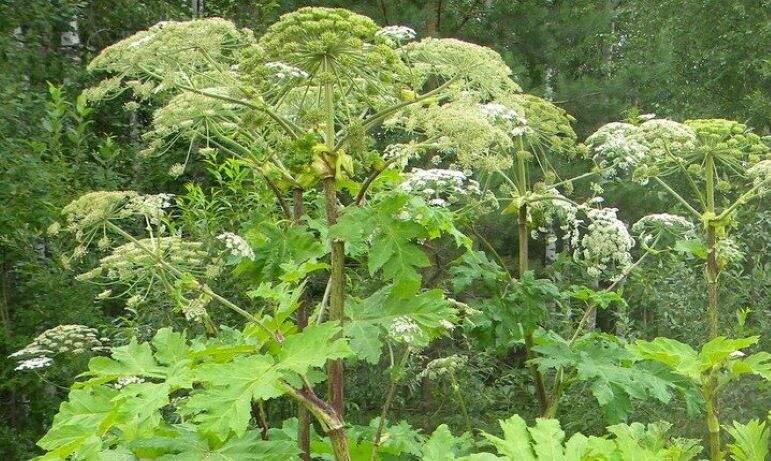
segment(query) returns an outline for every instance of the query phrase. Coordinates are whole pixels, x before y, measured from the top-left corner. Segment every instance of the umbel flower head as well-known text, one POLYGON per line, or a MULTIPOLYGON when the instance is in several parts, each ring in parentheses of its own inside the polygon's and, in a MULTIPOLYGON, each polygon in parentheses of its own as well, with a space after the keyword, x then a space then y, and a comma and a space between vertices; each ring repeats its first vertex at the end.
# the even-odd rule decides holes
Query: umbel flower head
POLYGON ((392 26, 386 26, 376 32, 375 36, 385 39, 387 43, 397 45, 405 43, 412 40, 416 37, 416 32, 409 27, 396 25, 392 26))
POLYGON ((453 87, 457 93, 474 93, 482 99, 487 99, 522 90, 511 78, 512 72, 498 53, 488 48, 455 39, 426 38, 420 41, 407 44, 400 50, 405 60, 412 69, 412 88, 425 88, 429 81, 438 81, 442 82, 455 79, 457 84, 453 87))
POLYGON ((634 125, 626 123, 612 122, 601 127, 586 139, 586 144, 592 152, 592 159, 599 168, 605 178, 613 178, 620 174, 628 173, 636 167, 645 157, 648 151, 645 146, 630 138, 631 134, 637 129, 634 125))
POLYGON ((196 272, 203 268, 208 255, 200 242, 187 241, 175 236, 140 239, 136 242, 126 243, 113 249, 111 254, 102 258, 98 267, 77 277, 80 281, 88 281, 100 279, 107 283, 122 284, 137 287, 145 287, 149 284, 156 283, 162 283, 164 277, 175 279, 174 274, 169 274, 162 261, 182 272, 196 272))
POLYGON ((139 32, 104 49, 89 65, 89 70, 107 72, 117 75, 105 85, 86 91, 87 98, 97 100, 120 88, 120 80, 125 80, 128 87, 132 87, 140 98, 174 87, 192 75, 196 84, 207 87, 222 79, 222 69, 214 63, 236 63, 242 51, 255 45, 255 41, 251 31, 238 29, 231 22, 217 18, 181 22, 167 21, 159 23, 147 30, 139 32), (149 88, 140 87, 149 82, 149 88))
POLYGON ((540 225, 533 231, 532 236, 536 238, 543 234, 551 234, 550 229, 560 231, 564 248, 571 252, 574 260, 585 268, 587 275, 594 279, 618 280, 632 263, 631 250, 635 245, 635 241, 630 235, 626 226, 617 216, 617 208, 592 208, 591 203, 600 203, 600 197, 593 198, 589 204, 575 204, 565 198, 557 191, 553 189, 544 193, 540 200, 533 203, 531 209, 533 216, 537 214, 541 221, 540 225))
POLYGON ((29 344, 22 349, 8 356, 21 361, 15 370, 22 370, 44 368, 53 364, 53 357, 62 354, 78 354, 103 352, 109 350, 108 344, 109 338, 100 337, 97 330, 83 325, 73 324, 55 326, 40 334, 29 344))
POLYGON ((402 190, 422 197, 429 206, 447 207, 465 200, 481 198, 482 194, 479 184, 461 171, 450 169, 430 169, 426 170, 417 168, 410 171, 406 176, 406 180, 401 186, 402 190))
POLYGON ((733 121, 721 119, 708 119, 688 120, 683 123, 662 119, 650 119, 639 125, 612 123, 602 127, 587 139, 587 145, 591 148, 594 161, 606 172, 606 176, 612 176, 616 173, 632 170, 634 178, 644 182, 651 176, 667 175, 685 170, 697 181, 704 177, 705 158, 709 155, 713 156, 718 180, 724 185, 723 189, 730 189, 733 183, 744 179, 749 168, 768 157, 769 148, 760 137, 749 131, 746 125, 733 121))
MULTIPOLYGON (((284 15, 277 22, 270 26, 258 42, 265 51, 267 59, 285 62, 308 74, 315 74, 325 65, 330 64, 339 78, 359 78, 368 75, 387 75, 395 70, 400 64, 398 57, 392 48, 377 38, 377 34, 380 29, 375 22, 369 18, 344 9, 335 8, 305 7, 284 15)), ((324 78, 335 78, 332 69, 325 69, 331 74, 320 76, 324 78)))
POLYGON ((653 236, 665 234, 675 238, 681 238, 694 233, 695 227, 693 223, 686 219, 677 215, 663 213, 659 213, 645 216, 632 225, 632 232, 640 236, 646 244, 653 236))

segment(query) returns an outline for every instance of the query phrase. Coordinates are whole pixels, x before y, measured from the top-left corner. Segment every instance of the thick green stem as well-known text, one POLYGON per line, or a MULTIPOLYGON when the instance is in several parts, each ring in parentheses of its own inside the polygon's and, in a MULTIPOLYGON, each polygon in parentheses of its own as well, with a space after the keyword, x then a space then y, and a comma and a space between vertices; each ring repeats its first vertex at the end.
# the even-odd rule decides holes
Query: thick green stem
MULTIPOLYGON (((344 241, 331 237, 330 242, 331 251, 330 274, 329 319, 343 324, 344 316, 345 286, 345 256, 344 241)), ((329 402, 342 420, 344 412, 344 379, 343 362, 339 360, 333 360, 328 363, 328 378, 329 402)), ((330 152, 335 148, 335 122, 334 89, 331 83, 325 83, 323 87, 325 116, 325 143, 330 152)), ((329 166, 332 171, 323 180, 327 225, 330 227, 336 224, 338 218, 336 181, 334 167, 336 162, 329 166)), ((328 73, 332 72, 330 61, 324 60, 324 70, 328 73)))
POLYGON ((317 397, 309 387, 298 390, 284 383, 284 389, 288 394, 306 408, 310 413, 314 415, 330 439, 335 461, 350 461, 351 459, 347 444, 347 438, 342 420, 332 407, 322 400, 317 397))
MULTIPOLYGON (((310 415, 307 409, 303 406, 299 404, 298 411, 298 447, 301 452, 300 456, 303 461, 311 461, 310 446, 310 415)), ((292 217, 294 226, 299 226, 302 222, 304 214, 303 191, 298 187, 293 190, 293 212, 292 217)), ((308 314, 305 304, 301 298, 297 313, 297 322, 298 328, 301 332, 308 324, 308 314)))
POLYGON ((344 429, 340 428, 341 429, 330 430, 327 434, 330 439, 331 447, 336 461, 351 461, 350 455, 347 443, 347 437, 344 429))
POLYGON ((705 418, 708 431, 708 443, 711 461, 722 461, 723 459, 721 447, 720 432, 720 427, 716 405, 716 395, 711 391, 707 392, 704 392, 703 396, 705 401, 705 418))
MULTIPOLYGON (((706 228, 707 261, 706 268, 707 296, 707 309, 710 340, 718 336, 718 285, 719 267, 717 262, 716 249, 716 234, 717 230, 714 221, 707 221, 706 228)), ((715 199, 714 156, 709 153, 706 158, 706 163, 705 167, 706 197, 707 214, 709 218, 715 218, 715 199)))
MULTIPOLYGON (((345 278, 344 271, 345 265, 344 242, 333 238, 330 243, 331 247, 329 308, 329 317, 331 321, 343 322, 344 316, 345 278)), ((343 364, 341 360, 332 360, 328 365, 329 391, 329 398, 332 405, 339 414, 343 415, 344 381, 343 364)), ((326 203, 327 224, 332 227, 337 221, 336 185, 334 176, 324 179, 324 188, 326 203)))
MULTIPOLYGON (((519 231, 518 240, 518 274, 521 279, 529 268, 529 232, 527 218, 528 214, 527 209, 527 204, 523 204, 519 207, 518 214, 518 227, 519 231)), ((547 408, 548 399, 544 382, 543 376, 535 365, 530 365, 530 370, 534 380, 536 387, 537 396, 541 413, 543 413, 547 408)), ((527 190, 526 167, 524 155, 518 155, 517 172, 517 180, 520 197, 524 197, 527 190)), ((534 344, 533 329, 528 328, 524 333, 524 339, 526 348, 527 360, 532 359, 532 348, 534 344)))

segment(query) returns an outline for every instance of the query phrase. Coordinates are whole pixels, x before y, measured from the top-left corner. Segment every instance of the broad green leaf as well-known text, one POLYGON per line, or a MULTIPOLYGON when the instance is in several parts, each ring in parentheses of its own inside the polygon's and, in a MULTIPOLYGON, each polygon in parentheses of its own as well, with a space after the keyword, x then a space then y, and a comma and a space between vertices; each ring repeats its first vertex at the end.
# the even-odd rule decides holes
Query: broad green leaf
POLYGON ((278 362, 277 367, 281 370, 288 370, 304 376, 309 369, 322 367, 329 360, 345 358, 353 354, 345 339, 333 339, 342 329, 333 322, 326 322, 319 325, 312 325, 307 327, 300 333, 287 337, 278 355, 278 362))
POLYGON ((115 421, 115 427, 121 430, 123 440, 133 440, 151 435, 161 424, 162 418, 159 410, 169 403, 170 386, 165 383, 159 384, 155 383, 146 382, 126 385, 113 400, 116 406, 116 412, 119 416, 119 421, 115 421))
POLYGON ((165 378, 167 369, 156 362, 153 352, 149 343, 138 343, 133 338, 130 344, 112 349, 112 358, 102 357, 93 357, 89 363, 89 371, 84 374, 93 377, 92 381, 104 382, 127 376, 137 376, 151 378, 165 378))
POLYGON ((765 422, 761 422, 757 420, 751 420, 746 424, 742 424, 734 421, 732 426, 723 426, 726 430, 734 439, 733 443, 729 443, 727 446, 732 459, 736 461, 766 461, 769 451, 769 436, 770 432, 765 422))
POLYGON ((240 437, 245 433, 249 423, 252 401, 260 399, 265 400, 281 396, 284 392, 278 382, 282 376, 271 357, 258 355, 238 357, 231 362, 222 364, 206 364, 199 369, 197 379, 207 384, 204 389, 193 394, 185 405, 185 412, 196 414, 195 419, 200 424, 203 431, 215 434, 221 439, 226 439, 231 431, 240 437))
POLYGON ((771 381, 771 354, 767 352, 759 352, 745 358, 736 360, 731 362, 731 372, 736 376, 749 373, 757 375, 768 381, 771 381))
POLYGON ((705 244, 700 240, 680 240, 675 243, 673 249, 676 251, 688 254, 693 256, 699 259, 706 259, 707 255, 707 250, 705 244))
POLYGON ((721 336, 713 339, 708 342, 703 346, 699 355, 701 371, 705 371, 721 364, 728 359, 731 354, 735 352, 755 344, 759 341, 759 336, 737 339, 730 339, 721 336))
POLYGON ((363 300, 353 300, 346 303, 346 312, 349 320, 344 324, 345 335, 351 339, 351 344, 358 356, 374 364, 379 360, 382 344, 380 337, 397 317, 407 317, 416 322, 421 329, 423 339, 427 341, 446 331, 444 324, 448 322, 454 322, 457 317, 456 311, 444 298, 443 293, 439 290, 432 290, 420 293, 414 292, 408 299, 392 295, 394 286, 386 286, 363 300))
POLYGON ((588 334, 578 339, 572 345, 555 334, 537 335, 538 345, 533 349, 540 354, 536 359, 531 360, 543 371, 561 368, 570 372, 574 370, 577 379, 589 383, 591 390, 610 422, 623 421, 631 409, 631 399, 645 400, 651 397, 663 402, 668 402, 671 397, 671 389, 675 387, 672 382, 663 378, 649 369, 638 366, 635 362, 635 356, 626 350, 619 341, 606 335, 588 334))
POLYGON ((475 284, 480 284, 487 288, 495 289, 507 275, 497 263, 490 261, 486 254, 481 251, 467 251, 452 263, 453 264, 449 271, 451 276, 450 282, 454 293, 460 293, 469 288, 475 284))
POLYGON ((170 366, 177 364, 188 359, 189 349, 186 338, 184 333, 175 332, 170 328, 162 328, 157 332, 152 341, 152 345, 155 350, 155 357, 159 363, 170 366))
POLYGON ((440 424, 434 431, 430 437, 423 446, 421 461, 455 461, 459 452, 465 444, 464 439, 453 436, 446 424, 440 424))
POLYGON ((298 460, 299 451, 296 444, 291 441, 263 441, 257 431, 248 431, 243 436, 230 438, 223 445, 216 448, 211 447, 205 439, 200 438, 195 434, 190 434, 178 440, 174 446, 176 453, 163 456, 158 459, 162 461, 198 461, 202 460, 219 461, 289 461, 298 460))
POLYGON ((114 398, 119 392, 115 389, 102 386, 92 388, 76 389, 71 390, 67 401, 61 404, 59 412, 54 418, 52 428, 37 442, 40 447, 50 452, 49 455, 64 458, 77 451, 85 444, 92 443, 95 436, 98 441, 100 435, 109 428, 110 423, 116 416, 114 398))
POLYGON ((527 426, 524 420, 516 414, 509 418, 510 419, 498 421, 503 431, 504 438, 500 438, 487 434, 483 434, 495 447, 499 453, 511 459, 525 461, 538 461, 532 450, 530 444, 530 437, 527 426))
POLYGON ((638 355, 641 359, 657 361, 669 367, 676 373, 686 377, 696 384, 700 383, 702 378, 699 366, 699 355, 688 345, 672 339, 659 337, 651 341, 646 341, 638 340, 630 349, 638 355))
POLYGON ((561 429, 558 421, 553 419, 537 418, 535 426, 528 429, 533 442, 533 448, 536 456, 539 461, 564 461, 564 454, 562 444, 565 434, 561 429))

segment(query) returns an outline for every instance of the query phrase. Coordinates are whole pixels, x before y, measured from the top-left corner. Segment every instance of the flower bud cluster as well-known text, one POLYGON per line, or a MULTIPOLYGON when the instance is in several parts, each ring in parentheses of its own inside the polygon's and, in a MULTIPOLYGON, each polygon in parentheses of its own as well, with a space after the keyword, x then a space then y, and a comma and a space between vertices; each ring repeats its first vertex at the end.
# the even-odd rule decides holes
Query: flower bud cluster
MULTIPOLYGON (((137 242, 129 242, 113 249, 111 254, 102 258, 99 265, 95 269, 79 275, 77 279, 81 281, 91 281, 101 278, 109 284, 126 284, 138 289, 159 279, 161 272, 166 272, 166 267, 161 261, 183 272, 196 270, 203 266, 208 256, 200 242, 185 241, 177 236, 141 239, 137 242)), ((108 297, 112 294, 108 291, 104 297, 108 297)))
POLYGON ((75 324, 69 324, 58 326, 45 331, 38 336, 29 344, 22 349, 10 355, 9 358, 22 360, 15 370, 34 369, 48 367, 53 363, 52 356, 65 353, 80 354, 94 352, 102 352, 110 350, 107 346, 109 339, 105 337, 99 337, 97 329, 75 324))
POLYGON ((675 237, 682 237, 692 234, 695 230, 694 224, 681 216, 664 213, 658 213, 645 216, 632 225, 632 232, 642 238, 646 243, 655 235, 661 233, 665 233, 675 237))
POLYGON ((160 224, 167 208, 171 207, 172 194, 160 193, 161 194, 141 195, 132 196, 126 206, 126 210, 131 213, 139 215, 145 216, 154 224, 160 224))
POLYGON ((129 385, 134 384, 140 384, 146 382, 142 377, 131 375, 133 376, 126 376, 118 378, 116 382, 112 385, 117 389, 121 389, 129 385))
POLYGON ((267 68, 272 72, 274 77, 280 80, 300 79, 308 77, 308 73, 298 68, 279 61, 265 63, 265 67, 267 68))
POLYGON ((493 123, 501 123, 506 124, 510 134, 515 137, 533 133, 533 131, 528 125, 527 119, 514 110, 500 103, 490 102, 479 106, 479 109, 483 116, 493 123))
POLYGON ((427 364, 425 369, 418 374, 419 379, 420 378, 436 379, 446 374, 453 373, 457 370, 465 367, 468 362, 468 358, 464 356, 450 355, 450 356, 432 360, 427 364))

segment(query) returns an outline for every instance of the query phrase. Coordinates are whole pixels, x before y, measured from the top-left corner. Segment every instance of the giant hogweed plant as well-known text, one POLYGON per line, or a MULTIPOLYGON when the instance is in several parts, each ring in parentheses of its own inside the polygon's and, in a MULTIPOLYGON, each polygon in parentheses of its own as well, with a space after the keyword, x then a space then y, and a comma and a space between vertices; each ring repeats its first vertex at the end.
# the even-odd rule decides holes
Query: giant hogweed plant
POLYGON ((680 207, 701 225, 703 242, 693 241, 682 244, 681 248, 689 250, 696 256, 705 260, 705 277, 707 289, 707 313, 710 339, 719 335, 718 286, 720 271, 735 255, 728 234, 730 228, 740 225, 736 220, 736 211, 749 202, 767 194, 771 179, 769 157, 771 150, 765 141, 743 124, 725 119, 688 120, 683 123, 659 119, 649 119, 637 125, 628 123, 612 123, 602 127, 586 140, 597 164, 605 168, 607 178, 619 177, 628 172, 634 180, 646 185, 652 181, 672 196, 680 207))
MULTIPOLYGON (((676 248, 688 252, 705 261, 706 309, 710 344, 719 339, 719 314, 718 284, 721 269, 741 255, 736 251, 728 234, 731 228, 741 225, 736 219, 738 210, 749 202, 767 194, 771 183, 771 150, 765 140, 753 133, 743 124, 725 119, 708 119, 688 120, 683 123, 652 118, 638 124, 624 123, 612 123, 602 127, 587 139, 595 161, 602 166, 609 166, 607 176, 613 178, 629 172, 634 179, 646 186, 651 180, 666 191, 701 226, 700 239, 686 239, 676 243, 676 248)), ((708 375, 705 387, 713 391, 702 392, 705 402, 709 435, 710 457, 721 460, 720 426, 718 422, 718 394, 713 390, 718 387, 716 375, 708 375)))
MULTIPOLYGON (((466 153, 457 148, 445 154, 452 161, 463 163, 472 159, 484 178, 501 178, 503 183, 499 190, 510 195, 504 213, 515 214, 518 224, 517 280, 510 275, 492 245, 481 235, 475 235, 499 261, 500 265, 488 261, 482 252, 464 255, 453 269, 453 290, 459 293, 466 291, 474 281, 465 282, 467 271, 477 274, 485 282, 487 292, 471 333, 489 347, 506 347, 517 341, 523 341, 532 371, 540 411, 547 416, 554 416, 566 382, 562 366, 545 366, 558 363, 560 359, 535 356, 538 350, 553 354, 584 345, 597 351, 621 350, 620 354, 596 354, 582 350, 575 353, 593 355, 597 371, 605 367, 615 372, 611 379, 604 373, 578 373, 582 380, 594 381, 594 393, 611 418, 618 421, 629 411, 629 397, 645 398, 652 394, 666 401, 661 383, 652 378, 633 382, 634 369, 623 348, 602 336, 582 337, 597 307, 607 308, 612 302, 624 302, 614 291, 627 275, 651 254, 662 250, 662 239, 682 230, 679 217, 653 216, 639 224, 642 252, 639 260, 633 261, 632 250, 636 243, 624 223, 617 218, 615 209, 601 207, 602 197, 596 196, 581 204, 567 197, 577 180, 604 174, 615 165, 603 165, 572 178, 561 178, 560 173, 566 163, 578 162, 585 153, 570 125, 573 118, 549 102, 536 97, 509 93, 483 104, 460 101, 448 105, 458 105, 466 118, 458 125, 459 116, 453 112, 451 121, 425 111, 422 115, 435 130, 445 127, 461 139, 473 139, 474 153, 466 153), (563 294, 550 280, 536 278, 529 268, 529 239, 545 237, 568 253, 583 271, 590 286, 605 283, 603 290, 575 286, 563 294), (576 321, 568 317, 570 341, 564 341, 565 348, 556 347, 557 334, 547 334, 536 340, 536 333, 554 314, 547 307, 569 298, 582 305, 583 313, 576 321), (546 371, 553 371, 555 375, 551 393, 547 385, 546 371)), ((591 366, 568 360, 572 369, 589 370, 591 366)))
MULTIPOLYGON (((264 441, 251 426, 253 408, 270 399, 289 396, 314 417, 327 435, 335 460, 350 460, 344 421, 343 361, 347 357, 376 362, 385 339, 406 349, 423 347, 451 327, 457 313, 438 290, 422 290, 419 269, 430 264, 419 243, 450 233, 462 249, 470 243, 453 225, 453 213, 441 197, 430 197, 396 185, 403 180, 403 168, 410 157, 431 151, 475 152, 474 140, 455 136, 452 130, 427 130, 417 121, 421 114, 449 112, 458 101, 486 101, 518 90, 501 58, 491 50, 455 40, 430 39, 404 45, 414 35, 405 29, 379 28, 370 20, 341 9, 305 8, 284 16, 259 39, 221 19, 161 23, 105 49, 89 66, 92 71, 113 75, 85 93, 90 101, 129 96, 130 110, 151 99, 162 106, 155 112, 143 156, 161 155, 182 142, 188 148, 187 162, 194 153, 228 155, 258 175, 276 200, 265 206, 278 214, 274 227, 313 236, 325 244, 293 264, 279 265, 278 276, 244 294, 258 301, 244 305, 220 294, 213 288, 227 259, 254 260, 261 258, 242 237, 224 228, 216 242, 193 241, 175 221, 169 195, 147 196, 128 191, 90 193, 65 207, 66 228, 78 244, 69 263, 91 250, 107 251, 99 266, 80 277, 109 285, 101 297, 125 297, 132 308, 172 308, 205 327, 206 335, 188 339, 184 334, 161 329, 150 343, 134 341, 90 362, 85 381, 77 382, 40 446, 47 450, 44 459, 85 459, 113 455, 198 457, 206 454, 237 459, 288 459, 298 454, 309 460, 308 421, 300 413, 299 446, 264 441), (346 259, 362 262, 370 276, 382 279, 379 291, 349 285, 346 259), (309 299, 304 290, 309 275, 329 273, 322 299, 309 299), (310 215, 316 234, 304 226, 306 201, 321 189, 321 219, 310 215), (243 319, 236 328, 220 325, 210 312, 213 306, 225 307, 243 319), (314 393, 326 367, 328 387, 326 402, 314 393), (395 117, 407 123, 384 123, 395 117), (381 125, 389 134, 379 138, 381 125), (157 304, 159 291, 167 298, 157 304)), ((433 178, 446 186, 464 185, 461 172, 433 178)), ((379 442, 382 424, 373 440, 379 442)))

